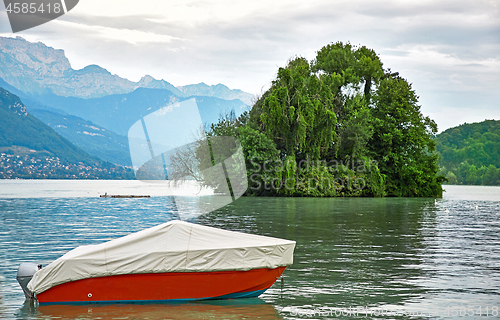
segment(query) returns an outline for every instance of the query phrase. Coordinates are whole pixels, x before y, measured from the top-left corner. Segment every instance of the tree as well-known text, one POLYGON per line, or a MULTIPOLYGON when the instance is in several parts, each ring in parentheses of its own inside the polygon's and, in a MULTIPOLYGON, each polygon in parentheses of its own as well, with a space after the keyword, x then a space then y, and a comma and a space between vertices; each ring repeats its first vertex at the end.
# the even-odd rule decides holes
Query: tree
POLYGON ((340 93, 342 88, 351 85, 357 88, 360 82, 364 82, 363 94, 368 103, 370 104, 372 85, 378 83, 380 79, 384 76, 383 65, 380 59, 375 52, 375 51, 364 46, 357 48, 349 43, 344 44, 340 41, 323 47, 317 54, 316 59, 313 64, 313 71, 323 71, 336 79, 335 83, 337 84, 336 91, 340 93))
POLYGON ((310 65, 305 58, 296 58, 288 63, 287 67, 279 69, 277 78, 273 83, 270 94, 264 101, 260 118, 266 132, 276 139, 282 153, 282 158, 288 157, 295 158, 299 153, 304 158, 308 155, 315 159, 320 157, 321 152, 325 152, 331 147, 334 137, 337 120, 333 110, 333 96, 327 84, 319 77, 311 73, 310 65))
POLYGON ((241 119, 223 119, 211 128, 211 135, 236 135, 241 142, 249 174, 249 184, 255 188, 252 193, 258 195, 319 196, 424 196, 440 197, 442 193, 441 184, 445 178, 438 175, 436 144, 433 138, 437 130, 436 123, 421 114, 418 98, 408 82, 389 70, 384 72, 381 60, 373 50, 338 42, 326 46, 319 50, 315 60, 310 63, 302 57, 291 59, 285 67, 279 69, 271 87, 255 102, 250 112, 241 119), (363 188, 353 189, 352 186, 361 184, 363 188), (256 177, 255 170, 265 172, 256 177))
POLYGON ((482 184, 485 185, 492 185, 492 186, 496 185, 500 185, 500 170, 495 167, 496 166, 490 165, 487 169, 486 173, 482 176, 482 184))
POLYGON ((328 79, 336 98, 335 110, 338 121, 336 129, 338 139, 335 142, 335 148, 330 152, 329 157, 334 157, 344 161, 366 157, 366 144, 372 135, 371 114, 369 107, 370 106, 373 86, 379 83, 384 74, 381 61, 375 51, 364 46, 359 47, 353 46, 349 43, 336 42, 325 46, 318 51, 312 67, 314 71, 324 75, 328 79), (359 88, 364 82, 363 89, 359 88))
POLYGON ((356 60, 353 47, 349 42, 344 45, 341 41, 336 43, 325 46, 317 52, 316 60, 313 63, 313 71, 317 72, 322 71, 331 76, 335 80, 331 82, 337 85, 334 89, 334 93, 340 93, 342 87, 351 84, 357 85, 360 80, 359 75, 357 75, 356 60))
POLYGON ((247 195, 266 195, 273 194, 273 184, 276 179, 281 180, 281 171, 277 169, 280 164, 279 153, 273 141, 263 133, 251 128, 250 126, 242 126, 237 129, 237 135, 242 147, 246 163, 247 174, 249 185, 247 195))
POLYGON ((383 67, 382 69, 383 64, 377 55, 374 50, 366 48, 364 45, 356 50, 354 54, 357 60, 356 68, 356 72, 360 79, 364 80, 364 97, 369 103, 371 98, 371 94, 372 84, 378 84, 379 80, 384 76, 383 67))
POLYGON ((417 96, 407 81, 399 77, 387 77, 381 81, 374 98, 374 104, 372 108, 373 126, 374 133, 368 145, 372 155, 378 162, 380 170, 387 178, 387 190, 389 195, 396 196, 415 196, 430 197, 441 196, 442 192, 441 184, 444 178, 437 175, 439 171, 437 164, 438 156, 435 152, 435 142, 432 137, 437 131, 437 126, 433 120, 421 114, 417 96))
POLYGON ((303 58, 296 58, 288 62, 287 68, 280 68, 277 77, 262 104, 260 118, 263 130, 273 138, 280 153, 280 157, 284 164, 282 179, 280 186, 289 182, 287 188, 281 189, 285 194, 294 194, 297 171, 297 163, 305 159, 319 159, 333 144, 337 119, 333 111, 334 97, 325 78, 312 73, 308 61, 303 58))
POLYGON ((446 130, 436 136, 437 145, 437 149, 440 155, 438 163, 444 172, 448 171, 452 172, 456 175, 457 179, 453 181, 449 179, 448 183, 455 184, 469 184, 500 185, 494 173, 500 166, 500 121, 490 120, 486 120, 479 123, 465 124, 452 128, 446 130))
POLYGON ((336 129, 338 138, 336 142, 335 154, 329 155, 344 160, 360 159, 362 157, 367 155, 367 144, 373 133, 373 127, 371 121, 371 111, 362 95, 358 94, 354 96, 346 98, 341 112, 339 112, 339 124, 336 129))
MULTIPOLYGON (((218 123, 212 124, 207 134, 210 141, 219 137, 233 137, 237 139, 241 145, 245 161, 247 178, 249 186, 245 195, 272 195, 274 191, 271 187, 274 181, 281 178, 280 170, 276 168, 280 165, 279 153, 273 140, 264 133, 254 129, 250 123, 250 116, 248 112, 244 112, 240 117, 236 118, 234 111, 229 113, 220 115, 218 123)), ((199 149, 198 158, 203 154, 207 153, 199 149)), ((198 161, 202 163, 207 161, 198 161)))

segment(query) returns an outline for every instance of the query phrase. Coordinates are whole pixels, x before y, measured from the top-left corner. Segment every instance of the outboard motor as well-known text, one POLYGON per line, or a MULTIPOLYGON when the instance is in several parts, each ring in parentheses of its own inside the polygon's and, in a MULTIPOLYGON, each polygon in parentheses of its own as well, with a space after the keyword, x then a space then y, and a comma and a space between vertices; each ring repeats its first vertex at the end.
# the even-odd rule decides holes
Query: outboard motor
POLYGON ((34 299, 34 294, 30 291, 28 290, 27 286, 29 282, 32 278, 35 273, 40 269, 41 269, 41 265, 38 265, 34 263, 21 263, 18 269, 17 274, 17 280, 22 288, 26 298, 26 300, 34 299))

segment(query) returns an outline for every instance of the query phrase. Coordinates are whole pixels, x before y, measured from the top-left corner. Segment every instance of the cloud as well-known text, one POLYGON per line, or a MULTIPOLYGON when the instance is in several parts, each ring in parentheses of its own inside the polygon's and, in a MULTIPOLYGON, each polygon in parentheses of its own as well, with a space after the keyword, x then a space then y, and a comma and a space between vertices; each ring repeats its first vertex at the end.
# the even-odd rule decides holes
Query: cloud
POLYGON ((100 40, 111 40, 114 42, 127 42, 135 45, 147 43, 171 43, 175 40, 181 40, 180 38, 166 34, 159 34, 154 32, 138 30, 129 28, 122 28, 103 26, 93 25, 91 26, 87 24, 77 23, 66 21, 56 21, 63 28, 71 28, 77 33, 89 32, 92 31, 94 37, 100 40))
MULTIPOLYGON (((410 0, 354 0, 314 1, 282 0, 270 1, 208 0, 149 0, 140 2, 127 0, 81 1, 72 11, 57 20, 19 34, 31 41, 41 41, 51 46, 64 49, 75 68, 81 68, 89 64, 98 64, 116 74, 137 81, 144 73, 180 85, 203 82, 210 84, 222 83, 252 93, 257 93, 275 77, 278 67, 283 66, 290 57, 298 55, 313 59, 317 50, 332 42, 341 41, 364 45, 378 52, 385 67, 397 71, 410 81, 419 96, 423 111, 434 115, 441 129, 451 123, 441 110, 459 109, 468 110, 473 102, 477 114, 487 117, 491 114, 491 105, 498 107, 500 80, 500 2, 496 0, 422 0, 417 2, 410 0)), ((6 28, 0 22, 0 33, 6 28)))

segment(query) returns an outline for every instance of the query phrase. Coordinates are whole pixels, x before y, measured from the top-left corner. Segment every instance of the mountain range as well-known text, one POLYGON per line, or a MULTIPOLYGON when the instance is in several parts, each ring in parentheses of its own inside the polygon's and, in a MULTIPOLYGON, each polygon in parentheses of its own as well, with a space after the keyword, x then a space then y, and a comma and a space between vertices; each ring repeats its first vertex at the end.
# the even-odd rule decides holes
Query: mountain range
MULTIPOLYGON (((127 166, 131 166, 127 136, 128 130, 132 124, 142 117, 174 102, 195 98, 199 109, 200 115, 205 125, 216 122, 220 116, 232 110, 238 115, 245 111, 253 96, 240 90, 232 90, 221 84, 210 86, 203 83, 177 87, 164 80, 157 80, 147 74, 137 83, 112 74, 101 66, 91 65, 79 70, 73 69, 63 50, 51 48, 40 42, 36 43, 29 42, 20 37, 14 38, 0 38, 0 87, 18 96, 25 105, 30 117, 34 116, 49 126, 57 133, 88 154, 113 163, 127 166)), ((18 135, 16 130, 24 130, 23 126, 9 127, 12 131, 4 134, 18 135)), ((10 147, 1 143, 0 147, 10 147)))
POLYGON ((41 121, 29 114, 26 107, 17 96, 0 87, 0 178, 67 178, 104 179, 131 178, 132 174, 130 170, 120 166, 116 166, 89 155, 58 134, 52 129, 41 121))
POLYGON ((77 116, 90 121, 97 125, 108 129, 122 135, 126 136, 131 125, 141 118, 157 110, 170 104, 191 98, 195 98, 199 109, 201 118, 205 124, 216 123, 221 113, 224 114, 234 110, 238 116, 243 112, 246 106, 239 99, 231 100, 226 100, 213 97, 199 96, 195 96, 187 98, 174 95, 171 91, 163 89, 138 88, 132 92, 124 94, 115 94, 97 98, 92 98, 86 99, 74 97, 63 97, 52 94, 48 95, 38 96, 38 100, 44 103, 36 108, 39 109, 44 109, 77 116))
POLYGON ((51 48, 40 42, 36 43, 31 43, 20 37, 12 38, 0 37, 0 78, 4 79, 9 84, 25 93, 36 95, 53 94, 65 97, 92 98, 102 97, 107 95, 129 93, 140 87, 169 90, 178 97, 201 96, 215 97, 227 100, 239 99, 248 105, 251 103, 252 95, 236 89, 232 90, 221 84, 210 86, 203 83, 177 87, 164 80, 158 80, 146 74, 138 83, 112 74, 98 65, 90 65, 78 70, 73 69, 63 50, 51 48))
POLYGON ((73 143, 73 144, 87 153, 98 157, 103 160, 125 166, 132 166, 130 157, 127 137, 122 135, 117 134, 100 126, 98 126, 89 121, 73 115, 65 115, 52 111, 40 109, 35 109, 31 111, 32 115, 46 124, 59 134, 73 143))

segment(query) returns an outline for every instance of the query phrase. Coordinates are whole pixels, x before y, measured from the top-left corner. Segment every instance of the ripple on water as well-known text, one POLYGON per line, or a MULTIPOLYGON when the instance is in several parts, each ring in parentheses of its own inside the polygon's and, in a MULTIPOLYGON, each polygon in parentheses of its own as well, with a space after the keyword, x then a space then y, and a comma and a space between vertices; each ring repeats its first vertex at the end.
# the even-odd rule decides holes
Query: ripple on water
MULTIPOLYGON (((226 207, 190 220, 198 223, 222 228, 295 240, 297 244, 293 263, 284 274, 283 289, 280 281, 258 299, 247 304, 229 305, 192 304, 172 307, 165 306, 79 307, 64 313, 62 308, 35 309, 23 304, 23 294, 14 277, 20 261, 34 261, 46 264, 77 246, 98 243, 122 236, 178 217, 172 210, 170 198, 158 198, 145 199, 122 199, 126 201, 103 201, 97 198, 78 198, 0 199, 0 255, 4 262, 0 266, 0 317, 28 319, 83 318, 138 318, 161 319, 168 318, 303 319, 317 311, 341 310, 350 307, 385 308, 393 310, 443 310, 455 306, 500 306, 500 243, 497 238, 500 233, 500 206, 498 201, 481 200, 439 199, 436 206, 433 199, 349 199, 241 198, 226 207), (478 204, 478 210, 474 210, 474 202, 478 204), (305 312, 299 316, 297 309, 305 312)), ((384 319, 407 319, 413 317, 393 316, 378 316, 384 319)), ((338 317, 334 314, 323 318, 353 319, 353 317, 338 317)))

